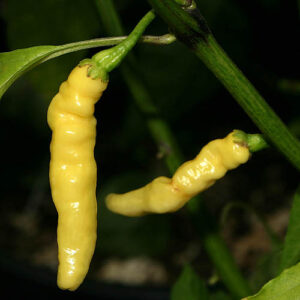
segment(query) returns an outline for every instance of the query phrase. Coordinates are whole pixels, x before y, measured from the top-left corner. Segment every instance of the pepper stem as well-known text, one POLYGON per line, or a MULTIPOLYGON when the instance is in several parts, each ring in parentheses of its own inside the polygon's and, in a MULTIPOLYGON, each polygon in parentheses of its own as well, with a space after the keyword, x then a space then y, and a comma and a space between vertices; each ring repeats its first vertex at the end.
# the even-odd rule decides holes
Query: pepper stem
POLYGON ((155 13, 151 10, 143 17, 126 39, 117 45, 111 48, 101 51, 96 54, 90 59, 86 59, 80 62, 80 66, 88 64, 92 66, 88 69, 88 74, 92 79, 100 78, 104 81, 108 81, 108 73, 118 66, 131 49, 133 48, 147 27, 155 17, 155 13))
POLYGON ((234 130, 233 136, 234 138, 234 142, 245 145, 249 150, 252 153, 265 149, 265 148, 269 147, 269 146, 262 134, 248 134, 240 130, 234 130))

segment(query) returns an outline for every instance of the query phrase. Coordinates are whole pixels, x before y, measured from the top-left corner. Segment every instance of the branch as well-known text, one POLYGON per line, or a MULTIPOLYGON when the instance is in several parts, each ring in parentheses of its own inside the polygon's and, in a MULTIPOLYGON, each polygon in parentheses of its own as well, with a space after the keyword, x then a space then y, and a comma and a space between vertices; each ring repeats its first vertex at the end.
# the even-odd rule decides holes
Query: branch
POLYGON ((148 0, 155 10, 168 25, 177 38, 192 50, 215 75, 231 94, 238 103, 262 132, 279 151, 289 160, 294 167, 300 170, 300 142, 296 139, 277 115, 234 63, 230 59, 214 38, 206 22, 200 13, 196 8, 185 10, 172 0, 148 0))

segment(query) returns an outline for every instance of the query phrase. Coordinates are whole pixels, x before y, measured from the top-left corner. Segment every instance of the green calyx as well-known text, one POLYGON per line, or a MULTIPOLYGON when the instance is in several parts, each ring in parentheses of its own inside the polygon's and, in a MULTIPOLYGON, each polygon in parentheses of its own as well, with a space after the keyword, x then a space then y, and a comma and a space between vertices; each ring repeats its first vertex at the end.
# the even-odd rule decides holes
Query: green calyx
POLYGON ((93 58, 89 58, 91 59, 86 59, 82 60, 79 64, 79 66, 82 66, 89 65, 88 72, 88 76, 92 78, 92 79, 96 79, 101 78, 101 79, 103 82, 107 82, 109 79, 109 74, 106 69, 93 60, 93 58))
POLYGON ((268 147, 270 147, 269 146, 262 134, 248 134, 240 130, 234 130, 233 136, 234 138, 234 142, 242 145, 248 148, 251 153, 253 153, 264 149, 268 147))
POLYGON ((155 17, 154 11, 149 11, 140 21, 126 39, 119 44, 111 48, 103 50, 94 55, 91 59, 85 59, 80 62, 79 66, 87 65, 91 66, 88 69, 88 75, 93 79, 101 78, 105 83, 109 78, 109 72, 116 68, 126 56, 129 51, 133 48, 147 27, 155 17))

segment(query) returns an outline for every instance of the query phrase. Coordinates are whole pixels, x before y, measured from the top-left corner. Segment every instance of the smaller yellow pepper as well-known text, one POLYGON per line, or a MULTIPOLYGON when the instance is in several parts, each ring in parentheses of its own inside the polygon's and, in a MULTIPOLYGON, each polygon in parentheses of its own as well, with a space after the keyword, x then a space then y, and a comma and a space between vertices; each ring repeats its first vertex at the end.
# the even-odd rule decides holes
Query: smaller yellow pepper
POLYGON ((192 197, 208 188, 225 175, 227 171, 236 168, 241 164, 246 163, 250 157, 250 152, 247 145, 235 136, 236 132, 234 131, 223 139, 218 139, 210 142, 203 148, 195 159, 187 162, 180 166, 171 179, 166 177, 158 177, 145 186, 136 190, 123 194, 109 194, 106 199, 106 205, 113 212, 128 216, 141 216, 148 213, 166 213, 176 211, 185 205, 192 197))

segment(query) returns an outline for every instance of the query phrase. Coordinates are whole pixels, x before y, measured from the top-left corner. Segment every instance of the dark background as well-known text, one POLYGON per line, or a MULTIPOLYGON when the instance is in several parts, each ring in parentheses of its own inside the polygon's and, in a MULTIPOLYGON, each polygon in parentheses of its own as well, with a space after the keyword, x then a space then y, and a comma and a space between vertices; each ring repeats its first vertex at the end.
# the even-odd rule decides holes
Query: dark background
MULTIPOLYGON (((79 290, 72 297, 100 297, 109 299, 166 299, 167 289, 175 280, 185 262, 193 263, 202 277, 208 279, 214 270, 199 243, 200 250, 195 257, 189 257, 182 263, 176 263, 176 258, 193 242, 198 245, 198 238, 184 210, 172 215, 152 216, 134 219, 114 215, 106 210, 102 201, 109 191, 124 192, 143 185, 156 176, 169 175, 163 161, 157 158, 158 149, 151 138, 143 118, 136 107, 119 71, 115 70, 111 75, 109 87, 96 107, 97 127, 98 132, 95 155, 98 166, 99 232, 97 247, 88 278, 79 290), (103 283, 103 279, 95 274, 109 258, 125 259, 145 256, 155 260, 167 272, 167 279, 159 283, 146 282, 138 287, 134 285, 130 288, 103 283)), ((65 79, 72 68, 83 58, 92 56, 98 50, 89 50, 66 55, 47 62, 31 71, 14 83, 3 97, 0 104, 0 128, 1 146, 0 167, 0 266, 2 278, 1 289, 12 295, 20 291, 27 295, 42 295, 51 299, 60 295, 71 298, 70 293, 59 292, 55 285, 56 211, 51 199, 48 179, 49 145, 51 134, 46 122, 47 107, 60 84, 65 79)), ((300 9, 296 1, 264 0, 239 1, 235 0, 201 0, 198 5, 219 43, 296 135, 300 136, 299 99, 299 90, 289 88, 285 80, 300 80, 299 68, 299 23, 300 9)), ((229 94, 206 68, 189 50, 178 42, 168 46, 138 45, 135 49, 139 68, 143 79, 163 117, 169 124, 187 159, 192 159, 209 140, 222 137, 235 128, 250 132, 258 132, 257 128, 229 94)), ((0 18, 1 52, 38 45, 56 45, 106 36, 94 2, 82 0, 73 1, 67 0, 1 0, 0 5, 0 18)), ((236 201, 250 204, 269 220, 280 216, 280 211, 288 211, 293 193, 299 181, 299 176, 294 168, 273 148, 254 155, 248 164, 231 172, 222 181, 203 194, 213 215, 218 221, 227 202, 236 201)), ((257 286, 273 274, 261 265, 261 258, 269 255, 267 249, 250 249, 250 254, 245 250, 239 263, 243 271, 257 286)), ((146 1, 115 0, 116 6, 128 33, 149 8, 146 1)), ((248 212, 233 213, 234 218, 224 235, 235 256, 235 242, 253 231, 253 221, 248 212)), ((146 33, 159 35, 168 32, 165 24, 157 17, 146 33)), ((283 237, 286 226, 286 220, 277 231, 283 237)))

